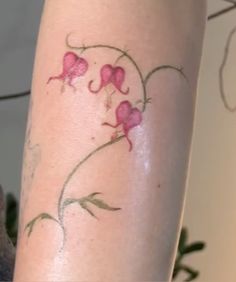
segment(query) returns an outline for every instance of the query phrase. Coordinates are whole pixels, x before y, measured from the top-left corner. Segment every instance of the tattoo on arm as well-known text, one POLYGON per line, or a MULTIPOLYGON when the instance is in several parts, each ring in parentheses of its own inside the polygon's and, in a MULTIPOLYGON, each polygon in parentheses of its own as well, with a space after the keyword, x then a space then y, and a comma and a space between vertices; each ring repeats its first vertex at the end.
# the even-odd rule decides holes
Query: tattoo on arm
POLYGON ((64 224, 64 211, 69 205, 76 204, 86 211, 91 216, 96 217, 95 213, 91 210, 91 206, 109 211, 120 211, 121 207, 114 207, 107 203, 102 197, 102 193, 97 191, 80 198, 66 198, 65 193, 72 178, 79 170, 81 166, 95 156, 99 151, 104 150, 108 147, 124 139, 127 140, 129 152, 133 149, 133 140, 130 139, 129 132, 141 124, 148 104, 151 103, 151 98, 148 97, 147 89, 147 85, 151 77, 157 72, 165 70, 169 70, 177 72, 185 79, 187 79, 182 68, 170 65, 162 65, 152 69, 145 77, 138 64, 128 52, 117 47, 104 44, 76 46, 71 45, 69 38, 71 34, 66 37, 66 46, 68 50, 65 54, 63 58, 62 72, 58 75, 53 76, 48 79, 48 84, 56 80, 62 81, 62 86, 61 91, 63 92, 66 87, 70 87, 76 92, 75 79, 85 76, 91 67, 86 56, 86 51, 100 48, 114 51, 115 59, 113 64, 108 63, 100 67, 99 77, 89 81, 87 88, 92 95, 101 95, 105 92, 108 96, 104 105, 107 111, 114 110, 114 115, 116 122, 113 124, 107 121, 101 124, 101 128, 108 126, 114 129, 111 134, 111 138, 106 143, 102 144, 78 161, 69 173, 60 189, 57 207, 57 215, 52 215, 43 211, 26 224, 25 231, 29 237, 32 233, 35 227, 36 223, 46 219, 52 221, 60 226, 63 234, 62 250, 66 242, 66 232, 64 224), (128 98, 132 88, 125 84, 126 72, 124 68, 118 64, 122 59, 126 59, 132 64, 133 68, 137 73, 141 83, 142 96, 134 105, 128 98), (119 103, 115 108, 112 104, 112 94, 120 95, 124 95, 125 99, 119 103), (109 94, 107 88, 108 85, 112 86, 113 91, 109 94))
MULTIPOLYGON (((31 139, 32 123, 33 100, 33 97, 31 97, 29 109, 29 115, 25 141, 24 156, 24 166, 22 178, 22 186, 23 188, 21 192, 21 206, 25 208, 28 202, 28 200, 30 193, 33 181, 36 171, 37 168, 41 159, 41 149, 39 144, 34 144, 31 139)), ((22 209, 20 216, 20 229, 23 221, 23 211, 22 209)), ((19 232, 20 236, 21 232, 19 232)))
POLYGON ((26 134, 25 146, 24 153, 24 167, 25 165, 23 176, 23 185, 26 191, 29 191, 35 174, 36 169, 40 161, 41 155, 41 149, 39 144, 34 144, 31 139, 32 123, 33 100, 33 97, 31 97, 29 111, 29 116, 27 129, 26 134))

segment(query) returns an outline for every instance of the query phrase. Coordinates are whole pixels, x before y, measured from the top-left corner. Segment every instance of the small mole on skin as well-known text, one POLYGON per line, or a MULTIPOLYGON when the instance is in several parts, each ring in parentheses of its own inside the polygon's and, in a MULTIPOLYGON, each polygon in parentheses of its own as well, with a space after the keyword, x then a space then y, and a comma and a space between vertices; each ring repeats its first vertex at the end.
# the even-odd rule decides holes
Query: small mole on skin
POLYGON ((160 188, 161 186, 161 184, 157 184, 159 185, 156 187, 160 188))
POLYGON ((95 140, 95 137, 91 137, 91 140, 95 140))

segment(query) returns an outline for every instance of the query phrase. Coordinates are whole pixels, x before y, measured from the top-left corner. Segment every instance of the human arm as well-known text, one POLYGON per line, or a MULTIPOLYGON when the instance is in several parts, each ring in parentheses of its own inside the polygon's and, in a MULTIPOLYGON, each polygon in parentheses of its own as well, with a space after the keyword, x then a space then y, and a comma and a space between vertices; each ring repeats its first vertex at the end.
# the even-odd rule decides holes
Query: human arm
POLYGON ((22 191, 20 232, 15 275, 15 281, 125 281, 157 281, 170 279, 183 210, 186 178, 193 125, 197 80, 205 21, 205 1, 153 1, 129 0, 111 1, 83 0, 49 1, 45 2, 38 43, 32 89, 31 110, 26 141, 22 191), (107 124, 117 126, 119 132, 107 124), (64 71, 62 62, 64 56, 64 71))

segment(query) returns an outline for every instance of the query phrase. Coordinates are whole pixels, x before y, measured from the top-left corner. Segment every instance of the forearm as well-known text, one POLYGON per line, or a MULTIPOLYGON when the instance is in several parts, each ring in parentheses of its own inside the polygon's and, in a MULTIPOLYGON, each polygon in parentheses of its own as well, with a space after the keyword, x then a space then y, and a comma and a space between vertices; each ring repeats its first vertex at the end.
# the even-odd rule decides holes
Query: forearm
POLYGON ((162 1, 122 0, 118 1, 102 0, 58 0, 46 2, 41 24, 33 80, 30 115, 26 142, 21 204, 21 228, 15 275, 15 281, 164 281, 170 279, 185 194, 185 185, 193 125, 196 85, 200 59, 205 18, 205 1, 162 1), (64 72, 62 62, 64 56, 64 72))

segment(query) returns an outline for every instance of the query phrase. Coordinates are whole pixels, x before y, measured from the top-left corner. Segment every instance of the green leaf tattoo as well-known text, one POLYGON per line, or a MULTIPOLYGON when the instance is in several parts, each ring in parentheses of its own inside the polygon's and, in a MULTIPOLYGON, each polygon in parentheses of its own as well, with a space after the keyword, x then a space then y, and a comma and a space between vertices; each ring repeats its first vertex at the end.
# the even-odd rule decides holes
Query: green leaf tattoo
POLYGON ((54 218, 54 217, 47 213, 42 213, 40 214, 30 221, 25 227, 25 231, 27 231, 28 238, 30 236, 33 231, 34 225, 35 225, 37 221, 41 221, 46 219, 48 220, 52 220, 58 223, 59 224, 58 220, 54 218))
POLYGON ((69 198, 65 200, 63 205, 64 209, 68 206, 75 203, 79 204, 81 208, 82 208, 87 211, 90 215, 96 218, 97 218, 93 211, 90 209, 88 205, 89 203, 97 207, 98 208, 110 211, 116 211, 121 210, 121 208, 115 207, 113 207, 107 204, 104 200, 95 198, 95 196, 102 194, 99 192, 95 192, 85 197, 79 198, 80 199, 69 198))

